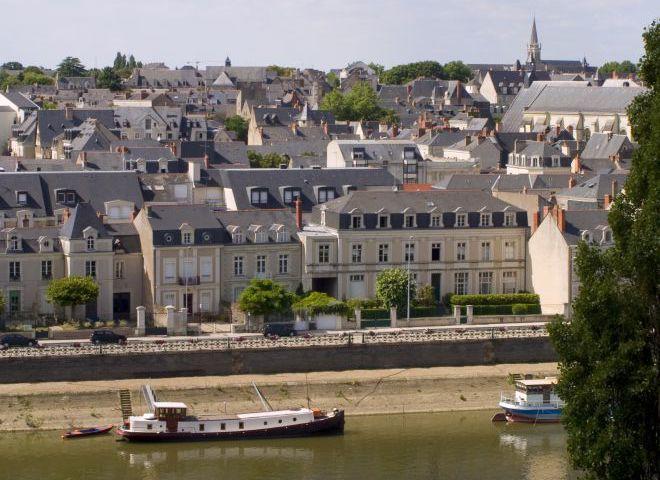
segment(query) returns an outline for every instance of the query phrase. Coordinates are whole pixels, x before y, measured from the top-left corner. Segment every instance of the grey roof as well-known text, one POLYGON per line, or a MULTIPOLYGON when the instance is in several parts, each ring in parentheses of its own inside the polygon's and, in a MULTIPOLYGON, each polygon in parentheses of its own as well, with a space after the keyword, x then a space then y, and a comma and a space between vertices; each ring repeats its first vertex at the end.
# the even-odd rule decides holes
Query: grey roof
POLYGON ((265 82, 269 79, 275 78, 275 72, 264 66, 258 66, 254 67, 248 66, 207 66, 204 75, 207 81, 215 83, 215 82, 222 73, 226 73, 227 77, 235 84, 238 82, 265 82))
POLYGON ((633 145, 626 135, 601 133, 593 133, 587 142, 580 156, 584 159, 608 159, 612 156, 618 154, 623 158, 630 158, 632 155, 633 145))
POLYGON ((50 147, 54 138, 63 133, 65 129, 77 127, 90 117, 96 119, 109 129, 114 129, 113 110, 107 109, 71 109, 71 119, 66 119, 66 110, 41 110, 37 111, 37 121, 41 147, 46 148, 50 147))
POLYGON ((623 189, 627 178, 627 174, 617 173, 609 173, 596 175, 581 182, 576 184, 574 188, 565 188, 558 192, 556 196, 569 197, 573 199, 594 200, 602 200, 606 194, 612 194, 613 182, 616 182, 615 194, 617 194, 623 189))
MULTIPOLYGON (((12 254, 38 254, 40 251, 39 238, 43 236, 48 238, 51 241, 54 252, 62 252, 61 243, 59 239, 59 227, 43 227, 37 228, 33 227, 31 228, 13 228, 12 231, 20 235, 22 249, 17 252, 12 252, 12 254)), ((7 247, 6 242, 6 235, 3 234, 9 229, 2 230, 3 235, 0 235, 0 251, 5 251, 7 247)))
POLYGON ((79 132, 71 142, 72 150, 79 151, 105 151, 109 150, 111 143, 119 138, 115 135, 97 119, 88 118, 78 127, 79 132))
POLYGON ((564 212, 565 218, 565 231, 563 235, 569 245, 576 245, 581 239, 582 232, 586 231, 595 232, 602 229, 608 225, 608 211, 602 210, 569 210, 564 212))
POLYGON ((327 146, 330 140, 311 140, 304 142, 291 142, 279 144, 258 146, 254 145, 247 146, 247 151, 253 151, 260 154, 276 153, 280 155, 285 155, 290 158, 293 168, 315 166, 325 167, 327 164, 327 146))
POLYGON ((29 110, 36 110, 40 108, 22 93, 14 91, 10 91, 8 92, 0 92, 0 95, 6 97, 9 101, 15 105, 20 109, 29 110))
POLYGON ((392 163, 403 163, 403 154, 405 149, 413 148, 417 159, 422 159, 421 155, 416 144, 412 141, 404 140, 334 140, 339 148, 345 161, 352 165, 352 154, 355 149, 361 149, 364 154, 364 161, 369 164, 374 165, 378 165, 385 161, 392 163))
POLYGON ((211 165, 215 168, 237 168, 250 166, 247 156, 248 147, 242 142, 223 142, 201 141, 180 141, 179 157, 186 160, 193 159, 201 159, 208 154, 211 165))
POLYGON ((32 210, 35 216, 47 216, 52 214, 46 185, 39 174, 17 173, 11 173, 7 172, 0 174, 0 212, 4 212, 6 216, 15 216, 16 211, 26 209, 32 210), (24 205, 18 204, 17 192, 27 192, 27 203, 24 205))
POLYGON ((630 87, 590 87, 586 88, 576 87, 574 82, 569 82, 570 86, 547 85, 528 106, 527 111, 532 112, 596 112, 625 114, 628 106, 635 97, 645 92, 646 88, 630 87))
POLYGON ((318 187, 329 187, 334 190, 335 198, 344 195, 350 186, 359 189, 371 187, 391 187, 399 182, 384 169, 362 168, 334 168, 330 169, 261 169, 209 171, 209 175, 217 175, 217 182, 225 188, 231 189, 233 193, 237 210, 251 210, 259 207, 251 204, 249 193, 249 189, 253 187, 268 188, 268 203, 260 208, 268 209, 289 208, 284 202, 282 190, 286 187, 291 187, 301 189, 302 210, 308 211, 318 203, 318 187))
POLYGON ((90 203, 84 202, 79 202, 71 213, 69 218, 62 226, 60 232, 61 236, 70 239, 82 239, 84 230, 89 227, 94 228, 97 232, 99 237, 107 236, 106 230, 101 220, 97 215, 95 210, 90 203))
POLYGON ((524 188, 532 190, 558 190, 568 186, 569 177, 579 182, 588 179, 587 175, 567 174, 521 174, 515 175, 493 174, 452 174, 445 177, 433 187, 437 189, 446 190, 520 191, 524 188))
POLYGON ((105 225, 106 233, 113 238, 113 251, 122 251, 125 253, 141 253, 141 245, 138 232, 134 225, 131 223, 109 223, 105 225))

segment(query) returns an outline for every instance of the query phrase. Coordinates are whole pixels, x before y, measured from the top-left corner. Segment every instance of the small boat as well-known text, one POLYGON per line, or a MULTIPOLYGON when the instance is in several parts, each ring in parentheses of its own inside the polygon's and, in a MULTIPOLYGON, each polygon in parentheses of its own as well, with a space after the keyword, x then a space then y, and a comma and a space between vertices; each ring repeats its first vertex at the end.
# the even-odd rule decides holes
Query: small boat
POLYGON ((108 426, 92 427, 84 429, 75 429, 64 433, 62 436, 63 439, 68 439, 99 435, 104 434, 110 432, 115 425, 106 425, 108 426))
POLYGON ((342 433, 344 429, 344 411, 336 409, 326 412, 319 409, 301 408, 274 411, 255 384, 255 389, 264 406, 264 411, 260 412, 224 416, 219 418, 201 417, 189 415, 186 404, 179 402, 158 402, 149 386, 145 384, 141 389, 150 412, 137 416, 130 416, 124 425, 117 428, 117 432, 124 440, 147 442, 215 440, 230 439, 290 437, 342 433))
MULTIPOLYGON (((557 423, 561 421, 562 410, 565 404, 554 391, 557 381, 557 377, 547 377, 542 379, 518 379, 515 383, 515 393, 513 398, 502 395, 499 405, 504 411, 504 415, 507 421, 512 422, 539 423, 557 423)), ((501 419, 496 416, 493 421, 501 419)))

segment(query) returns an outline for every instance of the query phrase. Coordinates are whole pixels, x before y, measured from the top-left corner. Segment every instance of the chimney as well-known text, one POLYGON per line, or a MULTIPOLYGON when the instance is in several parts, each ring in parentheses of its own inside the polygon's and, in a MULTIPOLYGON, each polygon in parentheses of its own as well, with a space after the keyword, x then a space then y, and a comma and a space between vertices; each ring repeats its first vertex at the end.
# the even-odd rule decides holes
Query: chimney
POLYGON ((613 200, 616 196, 618 192, 618 181, 613 179, 611 182, 611 197, 613 200))
POLYGON ((64 210, 62 218, 62 223, 66 223, 66 222, 70 217, 70 210, 67 206, 64 210))
POLYGON ((608 210, 612 202, 612 197, 610 194, 606 194, 604 195, 603 204, 603 209, 608 210))
POLYGON ((68 120, 73 120, 73 108, 68 106, 66 106, 65 109, 65 119, 68 120))
POLYGON ((210 161, 209 156, 206 152, 203 158, 204 158, 204 165, 207 170, 210 168, 210 161))
POLYGON ((560 232, 564 233, 566 231, 565 212, 561 207, 559 207, 557 213, 557 225, 560 231, 560 232))
POLYGON ((462 88, 460 80, 457 80, 456 83, 456 88, 457 104, 460 104, 462 100, 462 92, 461 90, 462 88))
POLYGON ((568 181, 568 188, 572 188, 575 187, 576 183, 576 182, 575 178, 571 176, 568 181))
POLYGON ((100 223, 105 223, 105 219, 106 215, 103 213, 99 211, 97 211, 96 214, 99 219, 102 222, 100 223))
MULTIPOLYGON (((399 128, 397 124, 395 122, 392 127, 392 137, 395 138, 398 136, 399 132, 399 128)), ((422 135, 421 132, 420 135, 422 135)))
POLYGON ((612 79, 618 79, 619 77, 618 73, 615 69, 612 73, 612 79))
POLYGON ((580 156, 578 152, 573 160, 571 164, 571 173, 579 174, 581 171, 581 165, 580 156))
POLYGON ((538 228, 540 222, 539 221, 539 212, 537 211, 532 213, 532 226, 531 233, 533 234, 538 228))
POLYGON ((539 142, 543 142, 545 138, 545 137, 544 133, 540 132, 538 132, 537 135, 537 141, 539 142))
POLYGON ((542 210, 543 213, 542 218, 545 218, 550 212, 550 207, 548 206, 544 206, 542 210))
POLYGON ((465 144, 468 145, 471 143, 472 139, 470 135, 467 135, 465 138, 465 144))
POLYGON ((322 120, 321 123, 322 130, 325 136, 326 135, 327 137, 328 133, 328 124, 326 120, 322 120))
POLYGON ((495 125, 495 130, 496 132, 500 132, 501 130, 501 122, 499 121, 497 121, 495 125))
POLYGON ((171 150, 172 154, 176 157, 177 155, 177 150, 176 143, 173 142, 168 145, 170 150, 171 150))
POLYGON ((411 86, 413 85, 409 84, 407 86, 407 92, 408 96, 410 96, 412 92, 413 87, 411 86))
POLYGON ((82 151, 79 156, 81 167, 82 165, 83 169, 86 167, 87 163, 87 153, 86 151, 82 151))
POLYGON ((303 226, 302 215, 302 203, 301 198, 297 197, 295 202, 295 206, 296 224, 298 230, 302 230, 303 226))

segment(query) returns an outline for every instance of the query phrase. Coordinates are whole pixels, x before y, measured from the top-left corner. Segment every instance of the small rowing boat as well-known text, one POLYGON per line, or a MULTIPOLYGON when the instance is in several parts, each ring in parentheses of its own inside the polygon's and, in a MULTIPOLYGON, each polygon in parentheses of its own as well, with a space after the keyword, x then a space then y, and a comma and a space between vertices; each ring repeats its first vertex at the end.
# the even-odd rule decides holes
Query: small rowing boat
POLYGON ((67 439, 98 435, 104 434, 110 432, 115 425, 108 425, 106 426, 94 427, 83 429, 75 429, 64 433, 62 436, 63 439, 67 439))

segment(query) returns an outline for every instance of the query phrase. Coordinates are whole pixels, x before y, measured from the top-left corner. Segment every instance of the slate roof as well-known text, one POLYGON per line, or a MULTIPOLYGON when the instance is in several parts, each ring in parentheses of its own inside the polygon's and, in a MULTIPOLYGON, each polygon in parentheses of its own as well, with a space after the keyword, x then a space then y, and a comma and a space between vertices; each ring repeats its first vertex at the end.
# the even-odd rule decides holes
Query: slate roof
POLYGON ((557 195, 573 198, 578 198, 586 200, 602 200, 606 194, 611 194, 612 190, 612 183, 615 181, 617 186, 616 191, 617 195, 623 189, 628 175, 626 174, 609 173, 607 174, 598 174, 579 183, 573 188, 565 188, 558 192, 557 195))
MULTIPOLYGON (((80 201, 72 211, 68 220, 61 226, 60 236, 71 239, 82 239, 84 230, 89 227, 94 228, 97 232, 99 237, 105 237, 107 233, 103 223, 96 214, 96 210, 92 207, 90 203, 80 201)), ((105 209, 101 211, 105 212, 105 209)))
POLYGON ((312 140, 303 142, 291 142, 279 144, 258 146, 254 145, 247 146, 247 150, 262 154, 275 153, 288 156, 291 160, 292 168, 307 167, 315 165, 323 167, 327 166, 327 146, 330 140, 312 140))
POLYGON ((313 206, 318 203, 317 192, 319 186, 332 187, 336 198, 345 194, 348 186, 363 189, 371 187, 383 187, 390 188, 398 183, 394 177, 384 169, 364 168, 333 168, 331 169, 262 169, 209 171, 209 175, 217 175, 217 184, 232 190, 237 210, 252 210, 258 208, 274 209, 291 208, 283 202, 283 195, 281 191, 285 187, 295 187, 301 190, 302 209, 309 212, 313 206), (268 189, 268 202, 264 207, 258 207, 251 204, 249 193, 250 187, 264 187, 268 189))
MULTIPOLYGON (((28 254, 40 252, 39 239, 42 236, 47 237, 51 243, 54 252, 62 252, 61 243, 59 239, 59 227, 50 227, 36 228, 14 228, 11 230, 20 235, 21 241, 21 250, 11 254, 28 254)), ((0 237, 0 251, 5 252, 7 247, 6 242, 7 237, 5 234, 9 229, 2 229, 0 237)))
POLYGON ((201 141, 186 141, 180 142, 179 155, 183 160, 198 159, 202 159, 206 153, 209 157, 209 161, 214 168, 232 168, 249 167, 249 161, 247 157, 247 153, 248 147, 242 142, 223 142, 201 141))
POLYGON ((625 114, 628 106, 636 96, 645 92, 646 88, 628 87, 593 87, 583 88, 574 86, 574 82, 569 82, 570 86, 547 85, 528 106, 527 111, 532 112, 570 112, 618 113, 625 114))
POLYGON ((79 127, 79 132, 71 142, 72 151, 105 151, 109 150, 111 143, 119 138, 115 135, 99 121, 92 118, 87 118, 79 127))
POLYGON ((9 101, 15 105, 20 109, 29 110, 36 110, 40 108, 22 93, 14 91, 10 91, 8 92, 0 92, 0 95, 6 97, 9 101))
POLYGON ((626 135, 616 134, 611 135, 606 133, 593 133, 587 142, 580 156, 585 159, 609 159, 612 155, 620 154, 621 158, 630 158, 632 155, 633 145, 626 135))
POLYGON ((594 232, 601 231, 604 227, 608 226, 608 211, 604 210, 569 210, 564 212, 565 218, 565 231, 563 235, 566 241, 570 245, 576 245, 581 239, 582 232, 587 231, 594 232))
POLYGON ((0 174, 0 212, 4 212, 6 216, 10 216, 15 217, 17 210, 29 209, 33 212, 34 216, 42 217, 52 215, 46 183, 42 182, 42 178, 39 174, 23 173, 11 173, 7 172, 0 174), (18 204, 16 192, 27 192, 27 203, 23 205, 18 204))
POLYGON ((414 142, 406 140, 334 140, 339 148, 345 161, 351 165, 353 161, 352 156, 354 149, 364 149, 364 161, 370 164, 378 165, 385 161, 392 163, 403 163, 403 153, 405 148, 414 148, 416 159, 421 160, 422 158, 417 146, 414 142))
POLYGON ((559 174, 521 174, 515 175, 493 174, 454 174, 448 175, 435 185, 435 189, 446 190, 521 191, 525 187, 531 190, 559 190, 568 186, 569 178, 573 178, 578 182, 585 180, 590 177, 585 175, 565 174, 557 173, 559 174))
POLYGON ((114 129, 114 114, 113 110, 107 109, 71 109, 72 119, 66 119, 66 110, 37 110, 37 120, 38 130, 40 137, 40 143, 42 148, 49 148, 52 144, 53 139, 57 136, 63 133, 65 129, 77 127, 90 118, 96 119, 108 129, 114 129))

